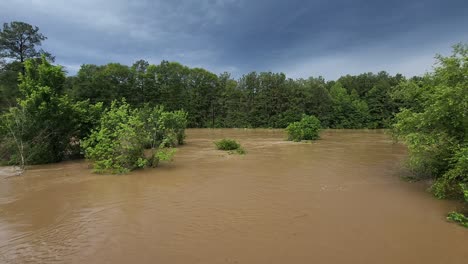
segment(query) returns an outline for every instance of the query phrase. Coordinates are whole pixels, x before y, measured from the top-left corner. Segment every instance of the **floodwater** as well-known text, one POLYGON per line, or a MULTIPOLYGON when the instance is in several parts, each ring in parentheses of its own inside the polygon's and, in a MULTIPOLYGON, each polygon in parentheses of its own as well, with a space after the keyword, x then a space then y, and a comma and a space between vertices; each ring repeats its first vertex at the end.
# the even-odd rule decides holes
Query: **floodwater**
POLYGON ((128 175, 94 175, 83 160, 34 167, 22 176, 8 177, 8 167, 0 170, 0 263, 236 263, 468 263, 468 230, 444 220, 447 213, 458 205, 453 202, 436 200, 427 192, 425 183, 410 183, 401 180, 403 160, 407 157, 405 147, 395 143, 382 131, 352 130, 327 130, 322 133, 322 139, 312 143, 296 143, 284 141, 285 135, 282 130, 196 129, 188 131, 187 144, 180 148, 173 163, 163 164, 160 168, 135 171, 128 175), (249 152, 245 155, 230 155, 214 149, 213 140, 229 137, 239 140, 249 152))

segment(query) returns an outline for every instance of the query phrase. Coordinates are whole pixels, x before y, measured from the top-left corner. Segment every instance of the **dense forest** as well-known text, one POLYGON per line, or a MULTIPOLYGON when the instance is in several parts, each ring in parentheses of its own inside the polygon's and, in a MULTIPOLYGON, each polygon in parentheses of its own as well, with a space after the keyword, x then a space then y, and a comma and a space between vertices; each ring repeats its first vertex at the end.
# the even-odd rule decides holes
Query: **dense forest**
MULTIPOLYGON (((388 128, 401 103, 389 96, 395 88, 405 78, 400 74, 393 76, 384 71, 377 73, 364 73, 356 76, 346 75, 335 81, 327 81, 321 77, 311 77, 307 79, 290 79, 284 73, 261 72, 251 72, 235 80, 229 73, 216 74, 200 68, 190 68, 175 62, 162 61, 159 65, 154 65, 144 60, 139 60, 130 66, 114 63, 103 65, 84 64, 74 76, 69 76, 53 89, 60 95, 67 95, 71 101, 80 101, 89 99, 91 103, 103 102, 105 107, 110 106, 111 102, 123 98, 132 106, 139 107, 146 103, 155 106, 160 104, 168 110, 185 110, 188 114, 188 127, 251 127, 284 128, 291 122, 299 120, 303 114, 314 115, 320 119, 323 126, 333 128, 388 128)), ((0 71, 0 108, 4 110, 17 103, 16 99, 20 94, 18 87, 18 74, 24 71, 23 61, 27 59, 38 59, 44 53, 49 62, 53 63, 53 56, 37 48, 45 38, 37 30, 31 27, 30 34, 37 35, 24 51, 14 47, 15 43, 2 43, 8 62, 4 61, 0 71)), ((6 33, 23 29, 8 25, 2 32, 3 39, 7 38, 6 33)))
MULTIPOLYGON (((346 75, 335 81, 325 81, 322 77, 303 79, 289 79, 284 73, 256 72, 249 73, 236 80, 230 77, 229 72, 218 75, 203 69, 187 67, 175 62, 164 61, 157 65, 152 65, 142 59, 131 66, 113 63, 101 66, 84 64, 75 76, 68 76, 62 85, 56 88, 58 93, 68 95, 71 100, 78 101, 89 99, 92 103, 101 102, 108 107, 113 100, 124 98, 134 107, 138 107, 146 103, 165 106, 169 110, 186 110, 189 114, 189 127, 261 127, 284 128, 291 122, 299 120, 303 114, 316 115, 325 127, 338 128, 388 128, 400 104, 389 95, 404 77, 399 74, 392 76, 385 72, 360 74, 356 76, 346 75)), ((16 62, 5 65, 0 75, 2 86, 2 109, 15 104, 18 95, 17 76, 21 69, 16 62)))
POLYGON ((392 91, 400 81, 404 79, 401 75, 392 76, 385 72, 363 74, 356 76, 344 76, 335 81, 326 81, 322 78, 294 79, 287 78, 285 74, 268 72, 257 73, 251 72, 234 81, 228 73, 217 75, 201 68, 190 68, 175 62, 162 61, 159 65, 153 65, 143 60, 136 62, 131 66, 114 63, 101 66, 91 65, 83 65, 76 76, 69 76, 61 91, 77 101, 89 99, 93 102, 102 102, 108 106, 112 100, 124 98, 133 106, 138 107, 146 103, 154 105, 162 105, 169 110, 183 109, 189 113, 188 127, 259 127, 284 128, 291 122, 299 120, 303 114, 318 116, 324 127, 339 128, 387 128, 398 109, 398 103, 389 96, 392 91))
MULTIPOLYGON (((320 76, 303 79, 290 79, 284 73, 252 72, 235 79, 228 73, 216 74, 201 68, 191 68, 176 62, 163 61, 156 66, 142 59, 129 66, 117 63, 103 65, 83 64, 75 76, 67 76, 62 66, 54 65, 54 56, 38 48, 45 39, 38 28, 22 22, 5 23, 0 34, 0 52, 2 58, 0 70, 0 101, 2 140, 0 144, 2 159, 14 164, 29 164, 55 162, 85 154, 91 159, 101 146, 97 139, 112 141, 130 134, 135 136, 151 120, 157 120, 148 131, 159 131, 157 144, 173 146, 183 141, 182 127, 211 128, 283 128, 307 115, 317 117, 323 128, 391 128, 396 138, 406 142, 410 151, 409 166, 415 175, 436 179, 433 190, 438 197, 468 198, 468 44, 456 44, 450 57, 437 56, 434 72, 416 77, 405 77, 400 74, 392 75, 384 71, 343 76, 335 80, 326 80, 320 76), (111 136, 104 133, 121 123, 126 125, 111 136), (160 120, 160 116, 169 116, 178 122, 160 120), (159 125, 167 122, 174 125, 159 125)), ((138 147, 136 156, 130 168, 141 167, 142 148, 138 147)), ((117 152, 104 153, 109 160, 117 152)), ((467 222, 461 215, 453 215, 456 219, 467 222)), ((151 144, 149 139, 138 144, 151 144)), ((119 146, 121 155, 125 146, 119 146)))

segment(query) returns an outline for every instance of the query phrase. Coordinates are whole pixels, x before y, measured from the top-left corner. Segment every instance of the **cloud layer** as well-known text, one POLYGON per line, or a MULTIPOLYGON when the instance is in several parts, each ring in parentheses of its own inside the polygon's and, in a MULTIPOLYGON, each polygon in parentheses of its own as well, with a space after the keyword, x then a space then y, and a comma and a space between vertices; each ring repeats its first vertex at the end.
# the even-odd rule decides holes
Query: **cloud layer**
POLYGON ((342 75, 381 70, 408 75, 418 75, 430 70, 435 53, 449 54, 451 44, 468 41, 468 2, 464 0, 441 1, 429 0, 422 1, 342 0, 335 1, 263 0, 254 1, 244 0, 175 0, 171 1, 75 0, 62 1, 58 0, 3 0, 0 4, 0 16, 4 22, 19 20, 38 26, 48 38, 44 43, 44 48, 56 56, 57 63, 64 65, 71 75, 83 64, 89 63, 100 64, 115 62, 130 64, 139 59, 144 59, 156 64, 163 60, 177 61, 193 67, 203 67, 217 73, 228 71, 237 76, 250 71, 282 71, 295 78, 321 75, 328 79, 334 79, 342 75))

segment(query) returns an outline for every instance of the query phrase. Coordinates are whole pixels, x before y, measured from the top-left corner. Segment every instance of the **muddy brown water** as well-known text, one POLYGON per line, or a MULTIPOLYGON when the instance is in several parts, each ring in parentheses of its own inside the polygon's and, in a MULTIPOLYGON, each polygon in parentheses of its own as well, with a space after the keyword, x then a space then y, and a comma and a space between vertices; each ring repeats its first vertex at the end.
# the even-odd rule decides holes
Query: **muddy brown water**
POLYGON ((349 130, 327 130, 322 133, 322 139, 313 143, 295 143, 284 141, 285 135, 282 130, 196 129, 188 131, 187 144, 180 148, 173 163, 163 164, 160 168, 135 171, 128 175, 94 175, 84 160, 34 167, 22 176, 8 177, 9 168, 0 169, 0 263, 461 263, 468 263, 468 230, 444 220, 446 213, 457 206, 455 202, 437 200, 425 191, 425 183, 408 183, 400 179, 402 162, 406 157, 405 147, 394 143, 383 131, 349 130), (228 137, 239 140, 248 152, 245 156, 231 155, 214 149, 213 140, 228 137))

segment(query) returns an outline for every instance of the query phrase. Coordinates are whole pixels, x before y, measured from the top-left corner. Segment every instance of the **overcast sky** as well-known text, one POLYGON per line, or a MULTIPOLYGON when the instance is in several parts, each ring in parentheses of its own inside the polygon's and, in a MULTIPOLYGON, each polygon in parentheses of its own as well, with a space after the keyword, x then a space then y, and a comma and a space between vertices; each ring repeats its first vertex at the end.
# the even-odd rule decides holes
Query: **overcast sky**
POLYGON ((56 62, 66 67, 69 74, 75 74, 82 64, 105 64, 109 62, 118 62, 130 65, 139 58, 157 64, 162 60, 177 61, 191 67, 202 67, 217 73, 228 71, 236 77, 251 71, 281 71, 294 78, 323 75, 327 79, 335 79, 341 75, 384 70, 394 74, 419 75, 432 69, 435 53, 450 54, 451 46, 458 42, 468 42, 468 0, 426 0, 422 1, 362 0, 301 0, 192 0, 141 1, 107 0, 0 0, 0 22, 23 21, 39 27, 41 32, 49 38, 43 43, 43 48, 56 56, 56 62))

